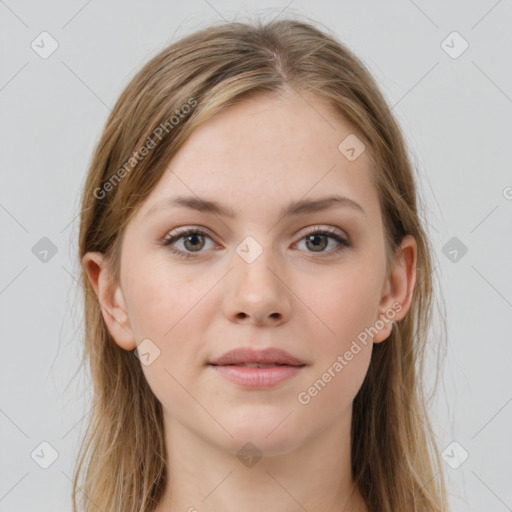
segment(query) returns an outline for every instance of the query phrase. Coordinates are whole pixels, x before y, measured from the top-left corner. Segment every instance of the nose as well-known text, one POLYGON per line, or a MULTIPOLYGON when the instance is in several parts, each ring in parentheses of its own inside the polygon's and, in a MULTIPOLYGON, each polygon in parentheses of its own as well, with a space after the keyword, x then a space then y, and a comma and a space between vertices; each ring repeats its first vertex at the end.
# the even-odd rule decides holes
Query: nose
POLYGON ((291 297, 292 293, 286 281, 285 273, 280 268, 276 268, 276 260, 271 258, 272 249, 266 249, 255 261, 248 263, 237 254, 234 255, 235 267, 226 280, 226 292, 223 304, 224 313, 229 320, 236 323, 244 322, 262 326, 277 326, 289 320, 291 309, 291 297))

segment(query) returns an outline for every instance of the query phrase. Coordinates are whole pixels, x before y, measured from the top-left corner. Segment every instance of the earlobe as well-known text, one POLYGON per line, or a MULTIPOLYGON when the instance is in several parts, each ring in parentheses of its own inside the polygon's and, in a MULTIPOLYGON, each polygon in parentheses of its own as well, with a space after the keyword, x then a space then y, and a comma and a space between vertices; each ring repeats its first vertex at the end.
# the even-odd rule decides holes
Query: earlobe
POLYGON ((390 336, 393 327, 392 322, 396 322, 405 317, 411 305, 416 278, 417 244, 415 238, 411 235, 406 235, 402 240, 396 252, 393 267, 389 275, 386 280, 379 309, 379 318, 384 326, 375 336, 373 342, 378 343, 384 341, 390 336))
POLYGON ((104 254, 97 252, 87 252, 82 259, 82 264, 92 288, 98 300, 105 323, 110 333, 117 345, 126 350, 132 350, 136 348, 135 338, 131 329, 125 301, 120 285, 115 282, 111 274, 107 259, 104 254))

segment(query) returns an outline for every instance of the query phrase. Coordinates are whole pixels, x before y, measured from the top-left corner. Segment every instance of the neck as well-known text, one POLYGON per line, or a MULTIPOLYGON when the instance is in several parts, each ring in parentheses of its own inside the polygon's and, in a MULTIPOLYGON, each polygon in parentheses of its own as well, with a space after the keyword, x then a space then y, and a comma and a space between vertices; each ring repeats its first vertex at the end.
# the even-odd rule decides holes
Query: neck
POLYGON ((278 512, 295 512, 300 509, 307 511, 321 510, 327 512, 366 512, 367 508, 352 478, 350 458, 350 413, 340 420, 324 431, 290 449, 283 450, 275 447, 261 452, 249 448, 239 451, 245 442, 236 443, 228 449, 196 435, 193 431, 172 418, 165 417, 168 477, 163 497, 154 512, 211 512, 221 510, 225 512, 255 512, 269 509, 278 512))

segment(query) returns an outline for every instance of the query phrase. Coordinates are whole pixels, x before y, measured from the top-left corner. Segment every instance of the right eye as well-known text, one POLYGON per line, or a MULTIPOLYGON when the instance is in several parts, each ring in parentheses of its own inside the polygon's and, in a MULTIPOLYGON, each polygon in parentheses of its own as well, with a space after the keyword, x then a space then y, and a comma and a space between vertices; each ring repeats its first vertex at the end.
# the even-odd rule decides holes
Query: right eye
POLYGON ((170 234, 164 240, 162 244, 172 252, 182 258, 194 257, 193 254, 195 253, 204 252, 200 250, 205 246, 205 238, 212 239, 203 231, 196 228, 186 228, 170 234), (184 249, 176 248, 174 243, 181 241, 183 238, 183 245, 184 249))

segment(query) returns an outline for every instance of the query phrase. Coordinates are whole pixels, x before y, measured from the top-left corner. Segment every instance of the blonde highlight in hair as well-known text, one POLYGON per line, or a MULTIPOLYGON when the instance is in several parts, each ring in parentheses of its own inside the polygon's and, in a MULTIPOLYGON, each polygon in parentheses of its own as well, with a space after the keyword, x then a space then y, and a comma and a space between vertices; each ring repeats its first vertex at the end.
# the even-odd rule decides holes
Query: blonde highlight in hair
MULTIPOLYGON (((302 21, 289 19, 255 24, 228 22, 211 26, 183 38, 158 53, 130 81, 113 108, 94 153, 83 190, 79 238, 79 259, 92 250, 104 254, 110 262, 113 278, 119 281, 124 228, 159 180, 182 144, 208 119, 243 99, 259 95, 278 95, 290 91, 321 100, 330 110, 348 121, 371 155, 371 176, 378 192, 385 230, 388 270, 403 236, 410 234, 417 240, 417 279, 409 312, 394 328, 388 340, 374 346, 368 373, 354 401, 351 439, 353 476, 369 509, 374 512, 439 512, 447 509, 441 462, 429 421, 423 383, 423 363, 429 327, 432 321, 433 282, 432 253, 421 221, 414 175, 401 132, 372 76, 356 56, 330 34, 302 21), (163 124, 169 131, 126 173, 118 172, 163 124), (168 119, 193 99, 195 106, 172 129, 168 119), (115 173, 127 174, 110 187, 104 186, 115 173), (100 198, 97 190, 107 190, 100 198)), ((162 496, 166 480, 166 456, 162 408, 145 379, 138 359, 115 343, 104 322, 99 302, 82 266, 81 281, 84 291, 85 346, 83 361, 89 364, 94 391, 94 406, 76 466, 73 483, 73 511, 152 512, 162 496)))

